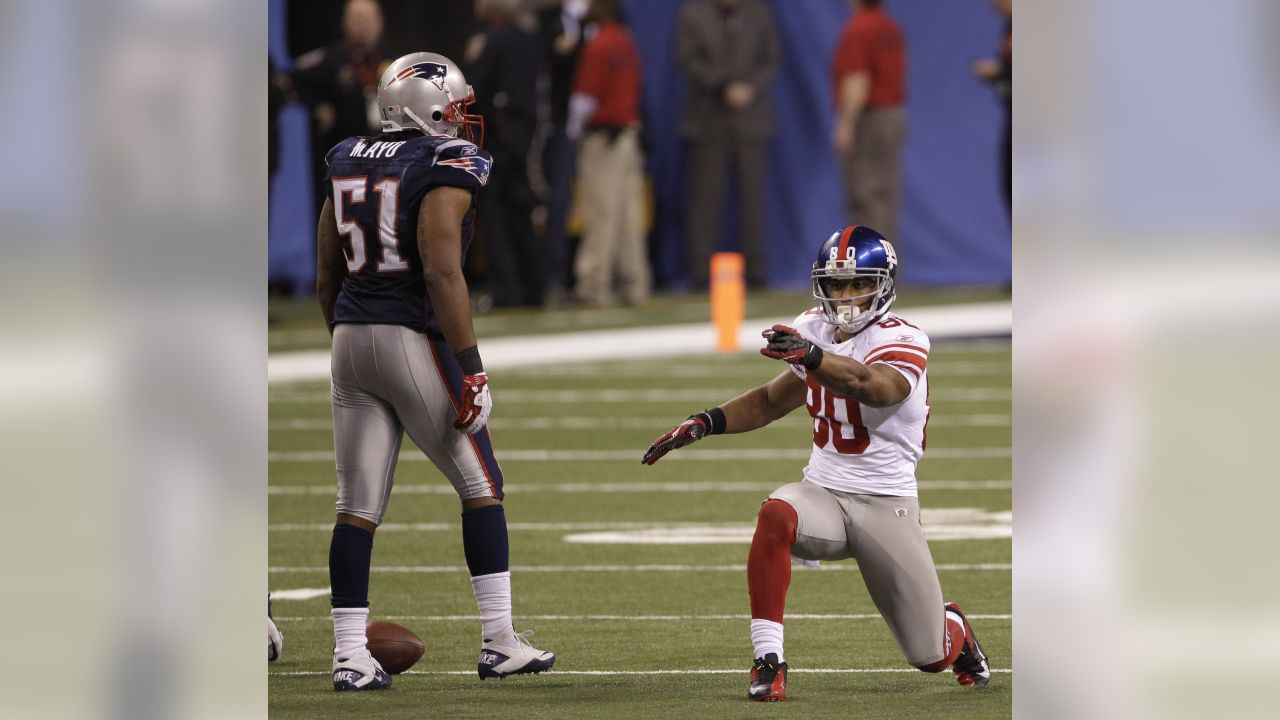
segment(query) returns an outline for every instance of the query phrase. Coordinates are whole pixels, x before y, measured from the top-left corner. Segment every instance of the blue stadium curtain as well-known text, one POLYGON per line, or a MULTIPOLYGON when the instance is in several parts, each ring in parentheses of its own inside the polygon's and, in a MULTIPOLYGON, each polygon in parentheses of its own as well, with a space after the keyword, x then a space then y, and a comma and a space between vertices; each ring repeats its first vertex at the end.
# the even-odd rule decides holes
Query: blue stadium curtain
MULTIPOLYGON (((908 139, 904 154, 904 200, 901 224, 907 260, 903 281, 916 284, 1005 284, 1011 279, 1010 225, 1000 194, 996 167, 1004 113, 988 88, 970 75, 971 60, 992 55, 1002 32, 1001 21, 985 1, 886 0, 885 7, 902 25, 908 41, 908 139)), ((836 41, 851 12, 847 0, 766 0, 774 13, 784 58, 774 87, 779 131, 771 143, 767 217, 771 284, 777 287, 806 288, 811 255, 826 235, 847 222, 836 161, 829 142, 833 116, 830 69, 836 41)), ((684 282, 683 234, 685 186, 682 141, 677 130, 684 84, 673 54, 676 16, 685 0, 625 0, 624 6, 644 62, 644 116, 657 213, 652 237, 655 280, 664 287, 684 282)), ((282 169, 274 188, 269 251, 269 277, 292 279, 300 290, 314 285, 314 211, 309 190, 306 114, 295 106, 282 117, 282 169)), ((288 60, 284 46, 285 0, 269 0, 271 53, 282 66, 288 60)), ((721 247, 733 247, 735 202, 725 206, 721 247)))
MULTIPOLYGON (((921 284, 1005 284, 1011 277, 1010 225, 1000 194, 997 161, 1004 117, 989 88, 970 75, 972 60, 993 55, 1002 30, 1001 21, 986 2, 928 2, 924 0, 888 0, 884 8, 902 24, 908 45, 908 139, 904 154, 904 199, 901 225, 909 260, 904 269, 906 282, 921 284)), ((852 13, 846 0, 769 0, 784 54, 774 89, 779 131, 771 143, 768 220, 770 284, 780 287, 807 287, 811 256, 825 236, 846 222, 840 179, 829 140, 832 126, 831 61, 840 31, 852 13)), ((656 279, 664 285, 685 279, 683 264, 684 172, 678 121, 684 84, 674 56, 674 30, 679 7, 689 0, 630 0, 623 4, 645 63, 644 114, 650 145, 648 163, 654 182, 658 215, 652 240, 656 279)), ((733 209, 725 208, 721 247, 732 247, 733 209)))

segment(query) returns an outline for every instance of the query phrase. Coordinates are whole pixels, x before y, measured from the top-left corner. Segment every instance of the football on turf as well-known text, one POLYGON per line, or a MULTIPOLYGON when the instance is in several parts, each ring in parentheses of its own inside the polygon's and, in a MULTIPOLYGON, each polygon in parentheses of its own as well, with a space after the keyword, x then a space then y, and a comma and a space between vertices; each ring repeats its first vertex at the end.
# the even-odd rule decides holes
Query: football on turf
POLYGON ((400 625, 385 621, 376 621, 368 624, 366 629, 367 647, 372 656, 380 663, 386 672, 393 675, 401 673, 413 666, 424 655, 424 645, 421 639, 410 630, 400 625))

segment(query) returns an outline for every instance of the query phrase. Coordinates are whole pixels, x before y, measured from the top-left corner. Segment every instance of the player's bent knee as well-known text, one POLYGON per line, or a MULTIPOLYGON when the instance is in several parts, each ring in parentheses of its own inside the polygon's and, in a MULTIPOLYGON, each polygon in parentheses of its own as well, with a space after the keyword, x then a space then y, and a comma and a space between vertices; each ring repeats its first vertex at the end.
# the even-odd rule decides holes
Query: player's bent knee
POLYGON ((479 497, 461 500, 463 511, 475 510, 484 507, 494 505, 501 505, 503 501, 494 497, 479 497))
POLYGON ((758 514, 757 534, 762 534, 770 540, 791 544, 795 542, 796 532, 798 525, 798 516, 794 508, 788 502, 774 498, 770 498, 763 503, 758 514))
POLYGON ((381 518, 375 513, 349 510, 343 510, 337 514, 336 524, 342 524, 351 525, 362 529, 372 534, 375 532, 380 523, 381 518))

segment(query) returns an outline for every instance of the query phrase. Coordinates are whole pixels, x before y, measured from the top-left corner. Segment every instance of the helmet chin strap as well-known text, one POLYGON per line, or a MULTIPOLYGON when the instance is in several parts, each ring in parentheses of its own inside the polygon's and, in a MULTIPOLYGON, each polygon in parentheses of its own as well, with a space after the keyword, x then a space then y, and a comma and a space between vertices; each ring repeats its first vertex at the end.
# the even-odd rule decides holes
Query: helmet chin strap
MULTIPOLYGON (((429 135, 431 134, 435 134, 433 130, 427 126, 426 122, 422 118, 412 111, 408 106, 403 107, 403 112, 413 120, 423 132, 429 135)), ((455 132, 455 138, 457 135, 455 132)))
POLYGON ((431 134, 430 130, 427 126, 424 120, 415 113, 406 105, 402 107, 402 111, 414 121, 424 133, 431 134))

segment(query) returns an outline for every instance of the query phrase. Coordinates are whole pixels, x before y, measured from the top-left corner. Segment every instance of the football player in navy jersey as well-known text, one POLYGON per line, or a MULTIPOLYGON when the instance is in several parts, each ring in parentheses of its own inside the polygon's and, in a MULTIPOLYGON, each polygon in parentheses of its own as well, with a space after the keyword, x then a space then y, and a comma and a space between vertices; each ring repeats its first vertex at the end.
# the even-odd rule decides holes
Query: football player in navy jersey
POLYGON ((458 67, 442 54, 414 53, 395 60, 382 75, 378 90, 383 133, 373 137, 349 137, 328 152, 326 181, 331 187, 318 223, 318 298, 332 336, 332 403, 338 487, 337 512, 329 559, 335 639, 333 678, 335 691, 389 688, 392 679, 367 651, 368 589, 373 536, 385 513, 404 432, 452 483, 461 498, 463 545, 482 624, 482 646, 477 667, 480 679, 545 671, 553 666, 555 655, 532 647, 512 626, 507 527, 503 510, 503 478, 485 427, 493 404, 471 321, 468 291, 461 267, 474 230, 475 194, 488 182, 492 159, 482 148, 483 122, 467 110, 475 96, 458 67))

